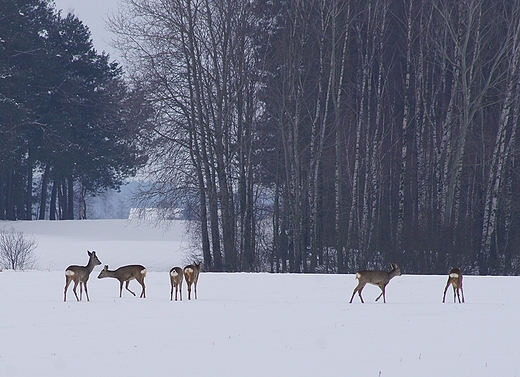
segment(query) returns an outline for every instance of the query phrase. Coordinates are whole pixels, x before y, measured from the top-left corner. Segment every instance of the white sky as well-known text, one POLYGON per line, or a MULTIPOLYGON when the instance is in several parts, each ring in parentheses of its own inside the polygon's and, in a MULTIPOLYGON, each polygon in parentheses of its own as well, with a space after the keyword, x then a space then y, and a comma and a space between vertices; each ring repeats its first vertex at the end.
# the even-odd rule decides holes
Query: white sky
POLYGON ((57 9, 62 11, 62 16, 70 12, 76 15, 91 31, 94 45, 96 49, 99 53, 105 51, 110 54, 111 60, 119 60, 119 56, 116 50, 110 46, 111 41, 114 37, 112 33, 106 29, 107 15, 117 12, 118 4, 118 0, 54 0, 57 9))

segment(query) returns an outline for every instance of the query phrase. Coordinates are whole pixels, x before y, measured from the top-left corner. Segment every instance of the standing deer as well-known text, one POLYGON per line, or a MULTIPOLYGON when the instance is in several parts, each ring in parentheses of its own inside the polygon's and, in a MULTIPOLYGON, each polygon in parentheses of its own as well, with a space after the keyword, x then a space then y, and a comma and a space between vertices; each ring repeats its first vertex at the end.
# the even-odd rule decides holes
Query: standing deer
POLYGON ((145 285, 144 280, 146 276, 146 268, 141 265, 129 265, 120 267, 113 271, 108 270, 108 265, 105 265, 103 269, 98 276, 99 279, 107 277, 110 277, 118 279, 120 283, 120 298, 122 295, 123 283, 126 283, 125 287, 132 295, 137 296, 134 292, 129 289, 129 282, 134 279, 138 281, 142 287, 140 298, 146 298, 145 293, 145 285))
POLYGON ((181 268, 179 267, 173 267, 170 271, 169 273, 171 282, 171 300, 173 300, 173 295, 174 289, 175 287, 175 301, 177 301, 177 297, 178 291, 180 294, 180 299, 182 302, 182 290, 183 272, 181 268))
POLYGON ((459 268, 451 268, 449 272, 448 280, 444 291, 443 300, 443 304, 445 301, 446 293, 450 285, 453 287, 454 297, 454 303, 456 302, 456 298, 458 298, 458 302, 461 303, 461 299, 459 293, 459 288, 462 294, 462 303, 464 303, 464 296, 462 282, 463 284, 463 276, 459 268))
POLYGON ((189 265, 184 268, 184 275, 188 289, 188 300, 191 300, 191 288, 192 284, 194 285, 195 297, 196 300, 197 298, 197 284, 200 271, 201 262, 197 263, 194 263, 189 265))
POLYGON ((357 286, 354 290, 349 303, 352 303, 355 293, 358 292, 360 298, 362 303, 364 303, 361 293, 366 284, 369 283, 377 286, 381 289, 382 293, 377 297, 375 301, 377 301, 383 296, 384 303, 386 303, 385 291, 385 287, 393 277, 402 275, 399 268, 396 263, 391 263, 392 269, 390 272, 383 271, 377 270, 361 270, 356 273, 356 278, 359 281, 357 286))
POLYGON ((64 291, 64 302, 66 302, 66 296, 68 287, 73 280, 74 282, 73 291, 78 302, 82 299, 83 286, 84 287, 87 299, 89 302, 89 297, 87 287, 87 283, 90 274, 95 266, 101 264, 100 260, 97 258, 95 250, 91 252, 87 250, 89 260, 86 266, 70 265, 72 266, 67 267, 65 271, 66 283, 64 291), (76 291, 78 283, 80 284, 80 296, 79 299, 76 291))

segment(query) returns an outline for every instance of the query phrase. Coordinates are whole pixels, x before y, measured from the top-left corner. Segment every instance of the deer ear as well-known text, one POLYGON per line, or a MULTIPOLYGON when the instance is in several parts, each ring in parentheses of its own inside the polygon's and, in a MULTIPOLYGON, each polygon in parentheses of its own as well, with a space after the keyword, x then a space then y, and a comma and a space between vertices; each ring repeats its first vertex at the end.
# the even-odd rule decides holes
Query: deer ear
POLYGON ((92 254, 88 249, 87 252, 90 257, 92 254))

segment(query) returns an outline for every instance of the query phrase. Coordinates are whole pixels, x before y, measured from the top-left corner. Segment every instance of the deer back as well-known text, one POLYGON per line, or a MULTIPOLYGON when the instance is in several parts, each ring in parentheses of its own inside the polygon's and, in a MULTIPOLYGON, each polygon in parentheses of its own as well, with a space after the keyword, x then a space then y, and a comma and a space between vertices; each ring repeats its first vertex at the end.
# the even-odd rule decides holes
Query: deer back
POLYGON ((356 277, 360 283, 368 283, 376 285, 382 284, 384 285, 388 283, 390 279, 388 273, 384 271, 376 270, 361 270, 356 273, 356 277))
POLYGON ((451 268, 449 272, 449 283, 455 286, 455 287, 459 287, 463 284, 462 283, 463 276, 461 271, 460 268, 451 268))
POLYGON ((380 270, 361 270, 356 273, 356 277, 359 281, 359 282, 364 284, 369 283, 375 285, 386 285, 392 278, 396 276, 400 276, 401 274, 399 267, 394 263, 391 264, 393 269, 389 272, 384 271, 380 270))
POLYGON ((201 263, 196 263, 188 265, 184 269, 184 276, 187 283, 190 284, 197 281, 199 276, 201 263))
POLYGON ((179 267, 173 267, 170 271, 170 278, 172 283, 178 284, 182 282, 183 278, 183 272, 181 268, 179 267))
POLYGON ((108 265, 105 265, 103 269, 98 276, 98 278, 112 277, 117 279, 120 281, 127 281, 135 279, 140 280, 146 276, 146 268, 141 265, 129 265, 120 267, 116 270, 112 271, 108 269, 108 265))
POLYGON ((91 252, 87 250, 89 256, 89 260, 86 266, 72 265, 67 267, 65 271, 66 276, 75 281, 85 282, 88 278, 94 267, 101 264, 101 262, 96 255, 96 252, 94 251, 91 252))

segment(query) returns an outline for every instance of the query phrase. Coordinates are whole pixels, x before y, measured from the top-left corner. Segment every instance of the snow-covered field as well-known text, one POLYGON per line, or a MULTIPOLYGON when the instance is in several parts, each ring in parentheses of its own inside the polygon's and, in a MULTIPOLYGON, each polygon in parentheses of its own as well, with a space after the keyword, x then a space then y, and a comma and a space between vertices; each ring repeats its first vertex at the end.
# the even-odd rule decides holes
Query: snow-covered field
MULTIPOLYGON (((379 288, 367 286, 363 293, 366 304, 348 302, 356 283, 353 275, 233 274, 201 273, 198 287, 198 300, 188 301, 185 285, 182 302, 170 301, 169 268, 182 263, 187 242, 183 238, 182 223, 168 231, 121 220, 98 220, 94 221, 1 223, 22 230, 36 239, 40 270, 22 272, 6 271, 0 272, 0 376, 191 376, 374 376, 520 376, 520 277, 465 277, 465 304, 454 304, 451 289, 446 304, 441 303, 446 277, 403 275, 392 280, 387 288, 387 304, 373 301, 379 293, 379 288), (96 279, 103 266, 95 267, 88 284, 91 302, 76 302, 70 287, 67 302, 63 302, 64 270, 69 264, 87 264, 87 249, 96 251, 101 262, 115 268, 124 264, 140 263, 148 268, 146 299, 138 299, 125 291, 120 299, 116 279, 96 279)), ((140 286, 133 280, 129 287, 139 294, 140 286)))

